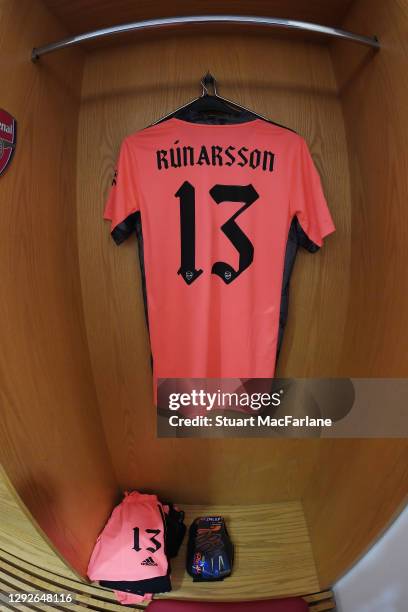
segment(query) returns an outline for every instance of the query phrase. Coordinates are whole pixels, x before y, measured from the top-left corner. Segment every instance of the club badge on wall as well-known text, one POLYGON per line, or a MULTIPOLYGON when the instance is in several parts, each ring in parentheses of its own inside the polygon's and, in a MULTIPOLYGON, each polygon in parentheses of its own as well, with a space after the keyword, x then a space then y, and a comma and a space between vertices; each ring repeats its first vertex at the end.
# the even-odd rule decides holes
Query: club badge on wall
POLYGON ((16 139, 17 123, 13 116, 3 109, 0 109, 0 176, 5 172, 13 157, 16 144, 16 139))

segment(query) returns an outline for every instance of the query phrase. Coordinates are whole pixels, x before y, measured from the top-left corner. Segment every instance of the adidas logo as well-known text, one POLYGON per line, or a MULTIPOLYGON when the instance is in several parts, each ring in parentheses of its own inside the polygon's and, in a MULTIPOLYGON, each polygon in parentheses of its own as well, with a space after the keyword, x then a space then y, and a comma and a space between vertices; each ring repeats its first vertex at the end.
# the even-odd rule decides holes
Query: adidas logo
POLYGON ((157 566, 158 564, 156 563, 152 557, 147 557, 143 562, 142 560, 141 565, 146 566, 157 566))

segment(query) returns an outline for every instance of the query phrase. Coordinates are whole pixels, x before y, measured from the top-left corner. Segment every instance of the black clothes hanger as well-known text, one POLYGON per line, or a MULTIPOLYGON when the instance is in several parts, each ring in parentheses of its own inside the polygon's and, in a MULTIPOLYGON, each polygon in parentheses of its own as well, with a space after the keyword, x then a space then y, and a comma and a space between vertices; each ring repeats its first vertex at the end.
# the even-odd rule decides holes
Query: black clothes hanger
POLYGON ((202 92, 201 96, 191 101, 153 123, 152 126, 172 118, 176 118, 197 123, 211 123, 226 124, 246 122, 257 119, 268 121, 265 117, 254 112, 245 107, 218 95, 215 76, 208 72, 201 80, 202 92), (212 87, 213 94, 209 94, 212 87))

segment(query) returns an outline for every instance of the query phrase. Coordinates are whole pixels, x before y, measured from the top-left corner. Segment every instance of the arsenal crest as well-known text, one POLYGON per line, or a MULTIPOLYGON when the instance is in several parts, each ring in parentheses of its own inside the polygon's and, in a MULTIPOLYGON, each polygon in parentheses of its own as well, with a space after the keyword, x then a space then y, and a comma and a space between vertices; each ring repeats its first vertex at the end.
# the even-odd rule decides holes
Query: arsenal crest
POLYGON ((0 176, 4 173, 11 161, 13 156, 16 144, 16 126, 17 128, 16 120, 6 111, 0 108, 0 176))

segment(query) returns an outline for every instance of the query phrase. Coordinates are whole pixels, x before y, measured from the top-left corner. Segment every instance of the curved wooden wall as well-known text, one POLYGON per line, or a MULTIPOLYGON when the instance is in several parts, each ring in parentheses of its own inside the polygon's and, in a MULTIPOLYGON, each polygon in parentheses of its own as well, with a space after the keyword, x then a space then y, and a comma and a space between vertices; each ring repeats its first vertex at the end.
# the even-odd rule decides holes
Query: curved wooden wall
POLYGON ((279 368, 281 375, 337 375, 347 312, 349 283, 350 207, 348 165, 344 127, 332 68, 327 48, 303 42, 277 40, 264 33, 170 34, 157 33, 153 36, 138 38, 136 44, 89 53, 86 60, 79 128, 78 157, 78 237, 83 299, 89 346, 99 403, 111 454, 119 482, 122 486, 146 487, 188 503, 257 503, 299 498, 314 464, 317 445, 311 441, 246 439, 200 440, 156 440, 156 422, 151 393, 150 353, 145 325, 135 241, 116 247, 109 236, 109 227, 101 218, 120 143, 126 135, 146 125, 199 93, 199 79, 209 67, 218 78, 221 93, 297 130, 306 137, 322 176, 325 190, 338 230, 318 255, 300 254, 293 279, 290 318, 279 368), (183 473, 195 458, 194 479, 183 479, 183 473))
MULTIPOLYGON (((376 32, 382 44, 381 52, 373 54, 354 46, 337 43, 332 47, 332 56, 338 79, 347 135, 352 189, 351 290, 341 363, 342 370, 355 376, 374 377, 406 377, 408 373, 408 276, 407 272, 408 250, 408 112, 408 2, 404 0, 376 1, 360 0, 353 5, 344 27, 357 31, 376 32)), ((367 549, 385 528, 408 498, 408 439, 390 440, 343 440, 321 441, 318 460, 304 496, 304 506, 313 545, 317 569, 322 587, 331 583, 347 570, 367 549)))
POLYGON ((347 133, 350 163, 353 206, 351 244, 352 271, 351 279, 352 290, 342 358, 343 370, 352 362, 355 376, 394 377, 408 377, 408 276, 407 272, 408 250, 408 148, 407 144, 408 116, 406 109, 408 102, 408 0, 391 0, 385 4, 378 1, 358 0, 344 26, 358 30, 375 32, 381 40, 382 50, 375 55, 364 53, 361 49, 338 43, 333 49, 332 57, 338 80, 347 133))
POLYGON ((2 83, 1 104, 16 117, 18 124, 18 141, 12 165, 0 179, 1 228, 0 267, 2 298, 0 302, 1 340, 1 397, 0 458, 9 477, 38 524, 77 571, 83 573, 96 537, 113 503, 116 487, 100 421, 90 365, 81 302, 75 216, 75 161, 79 104, 79 89, 82 72, 82 55, 79 51, 48 58, 34 67, 30 60, 31 47, 39 41, 64 36, 64 31, 38 2, 5 0, 0 7, 0 78, 2 83))
POLYGON ((408 439, 337 439, 335 440, 321 440, 319 444, 319 452, 316 464, 303 496, 303 506, 312 544, 317 573, 321 588, 331 585, 355 563, 379 537, 408 500, 408 439))

